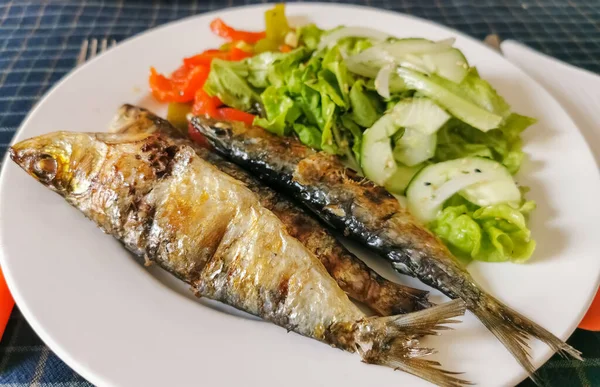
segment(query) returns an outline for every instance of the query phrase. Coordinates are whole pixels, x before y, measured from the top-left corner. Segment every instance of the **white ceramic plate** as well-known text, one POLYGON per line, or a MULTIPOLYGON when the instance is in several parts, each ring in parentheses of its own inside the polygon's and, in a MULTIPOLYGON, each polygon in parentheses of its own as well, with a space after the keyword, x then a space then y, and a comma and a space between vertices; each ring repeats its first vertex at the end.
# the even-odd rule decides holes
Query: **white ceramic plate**
MULTIPOLYGON (((357 356, 340 351, 207 301, 196 302, 182 285, 157 269, 145 270, 117 243, 57 196, 28 176, 10 161, 6 161, 0 180, 0 227, 1 263, 10 287, 24 315, 44 341, 67 363, 93 383, 100 385, 139 386, 304 386, 428 385, 413 376, 381 367, 362 364, 357 356)), ((519 176, 520 183, 531 187, 530 197, 539 203, 532 220, 532 228, 539 247, 528 265, 498 264, 473 264, 469 269, 481 285, 499 298, 566 340, 582 317, 596 291, 600 269, 598 257, 599 240, 595 232, 600 214, 600 183, 595 162, 577 128, 554 99, 524 73, 479 42, 447 28, 407 16, 362 7, 316 4, 288 6, 288 13, 296 25, 310 21, 327 28, 342 24, 374 27, 397 36, 439 39, 456 36, 456 44, 518 112, 540 118, 525 135, 526 150, 530 157, 519 176)), ((222 43, 209 32, 208 23, 217 15, 235 27, 256 30, 263 28, 263 14, 268 5, 234 9, 193 17, 150 31, 124 43, 72 73, 50 92, 28 117, 14 140, 19 140, 56 130, 103 131, 119 105, 127 101, 165 113, 146 93, 148 68, 152 65, 165 73, 177 67, 182 58, 222 43)), ((436 357, 449 369, 464 371, 467 379, 486 386, 516 385, 526 375, 503 347, 470 313, 455 330, 427 342, 441 351, 436 357)), ((540 343, 533 343, 533 362, 539 366, 552 355, 549 349, 540 343)), ((373 260, 366 253, 365 260, 391 278, 422 286, 392 273, 383 262, 373 260)), ((441 294, 433 292, 435 301, 443 301, 441 294)))

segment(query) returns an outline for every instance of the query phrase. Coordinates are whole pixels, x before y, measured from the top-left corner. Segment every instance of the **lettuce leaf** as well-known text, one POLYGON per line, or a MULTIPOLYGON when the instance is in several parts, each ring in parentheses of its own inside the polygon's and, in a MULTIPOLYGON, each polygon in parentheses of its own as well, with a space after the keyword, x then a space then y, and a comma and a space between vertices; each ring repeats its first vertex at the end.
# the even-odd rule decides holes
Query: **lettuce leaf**
POLYGON ((522 146, 521 133, 527 128, 537 122, 537 120, 533 118, 513 113, 507 117, 503 126, 499 128, 506 140, 506 149, 504 154, 502 154, 502 162, 512 174, 515 174, 519 169, 524 157, 524 153, 522 150, 522 146))
POLYGON ((267 76, 269 84, 277 87, 281 87, 286 85, 293 69, 298 67, 300 63, 310 55, 310 53, 305 47, 300 47, 280 56, 276 62, 271 67, 267 76))
POLYGON ((322 131, 321 148, 325 151, 331 154, 337 154, 339 149, 338 145, 335 140, 333 134, 333 126, 335 123, 335 117, 336 105, 325 92, 321 92, 321 124, 320 126, 322 131))
POLYGON ((211 65, 211 69, 207 80, 204 86, 204 90, 211 96, 217 96, 225 104, 239 110, 248 111, 252 109, 254 103, 260 101, 260 95, 247 83, 246 78, 248 75, 248 69, 246 64, 241 62, 231 62, 218 59, 214 59, 211 65))
POLYGON ((291 126, 301 114, 300 110, 289 96, 287 96, 284 89, 270 86, 261 94, 261 98, 266 116, 266 118, 256 117, 253 124, 264 128, 269 131, 279 135, 285 135, 289 133, 292 127, 291 126))
POLYGON ((270 69, 275 62, 281 59, 281 58, 285 54, 273 52, 266 52, 250 57, 244 60, 248 68, 248 74, 247 81, 253 86, 257 88, 265 88, 269 86, 268 75, 270 69))
POLYGON ((347 130, 351 133, 352 137, 352 151, 354 155, 355 160, 357 161, 357 165, 360 165, 361 160, 362 138, 362 130, 353 120, 350 114, 345 114, 340 118, 341 122, 341 127, 347 130))
POLYGON ((500 128, 484 132, 470 126, 456 119, 451 119, 443 128, 438 131, 437 137, 438 143, 434 160, 436 162, 471 156, 478 156, 491 158, 501 163, 513 174, 517 173, 522 163, 524 156, 520 134, 525 129, 536 122, 535 119, 517 114, 511 113, 500 128))
POLYGON ((340 47, 336 45, 325 54, 323 58, 322 65, 324 71, 322 74, 329 82, 335 85, 338 92, 344 100, 344 105, 342 107, 346 108, 349 103, 349 91, 350 85, 354 83, 354 77, 348 72, 339 48, 340 47))
POLYGON ((370 39, 364 38, 358 38, 349 37, 339 40, 336 46, 338 46, 341 52, 343 52, 346 57, 357 54, 369 48, 373 45, 370 39))
POLYGON ((324 72, 320 72, 318 77, 316 81, 306 83, 307 86, 321 93, 321 95, 327 95, 332 102, 338 106, 345 108, 346 104, 339 90, 327 78, 324 72))
POLYGON ((500 204, 479 208, 455 194, 446 204, 439 216, 430 226, 431 230, 440 237, 455 255, 465 263, 474 260, 490 262, 500 262, 509 261, 519 263, 527 261, 532 255, 536 245, 527 226, 527 215, 536 207, 533 201, 524 202, 520 208, 514 208, 507 204, 500 204))
POLYGON ((354 122, 363 127, 368 128, 372 126, 382 115, 379 105, 377 97, 364 88, 364 83, 362 80, 358 80, 353 84, 349 94, 350 102, 352 109, 352 117, 354 122))
POLYGON ((298 123, 293 124, 293 129, 302 143, 312 148, 319 150, 321 149, 321 133, 317 127, 310 125, 306 125, 298 123))
POLYGON ((315 24, 308 24, 298 28, 296 32, 299 44, 305 46, 311 50, 315 50, 319 44, 323 30, 319 29, 315 24))
POLYGON ((475 67, 471 67, 466 76, 459 85, 443 78, 440 79, 449 87, 456 88, 472 102, 492 113, 493 113, 505 118, 510 114, 510 107, 506 102, 489 83, 480 77, 475 67))

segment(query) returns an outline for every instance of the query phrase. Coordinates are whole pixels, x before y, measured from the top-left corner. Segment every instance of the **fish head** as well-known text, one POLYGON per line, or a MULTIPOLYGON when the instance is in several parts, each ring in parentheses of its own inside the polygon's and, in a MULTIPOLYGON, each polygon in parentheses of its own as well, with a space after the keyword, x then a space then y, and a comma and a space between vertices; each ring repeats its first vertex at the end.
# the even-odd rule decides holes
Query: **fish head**
POLYGON ((107 146, 93 134, 66 132, 56 132, 43 135, 22 141, 10 147, 10 156, 12 160, 42 184, 62 195, 73 194, 80 194, 88 190, 92 180, 98 173, 106 156, 107 146))

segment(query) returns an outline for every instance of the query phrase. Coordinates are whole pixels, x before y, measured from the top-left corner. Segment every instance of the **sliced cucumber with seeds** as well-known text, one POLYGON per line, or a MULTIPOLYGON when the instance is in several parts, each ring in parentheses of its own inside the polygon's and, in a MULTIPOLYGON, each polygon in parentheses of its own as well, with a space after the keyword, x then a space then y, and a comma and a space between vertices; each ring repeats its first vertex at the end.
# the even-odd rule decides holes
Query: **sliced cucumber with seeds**
POLYGON ((477 157, 468 157, 434 164, 423 168, 412 180, 406 190, 409 210, 415 217, 425 223, 435 220, 445 201, 458 192, 468 200, 479 205, 491 205, 505 202, 518 204, 521 200, 521 194, 508 170, 498 162, 488 159, 477 157))

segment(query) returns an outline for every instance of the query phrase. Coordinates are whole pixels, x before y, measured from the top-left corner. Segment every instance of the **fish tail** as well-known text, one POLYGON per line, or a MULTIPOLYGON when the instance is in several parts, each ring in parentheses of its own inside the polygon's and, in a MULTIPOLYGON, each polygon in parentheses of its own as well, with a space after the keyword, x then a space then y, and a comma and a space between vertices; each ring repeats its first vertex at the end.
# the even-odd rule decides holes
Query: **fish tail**
POLYGON ((443 387, 456 387, 473 384, 458 377, 459 373, 444 370, 438 362, 425 359, 422 357, 435 353, 434 349, 419 346, 419 338, 426 335, 437 335, 438 331, 451 329, 443 324, 460 322, 452 319, 465 313, 465 303, 459 299, 444 304, 420 311, 404 315, 384 317, 371 317, 358 322, 355 337, 356 348, 365 363, 382 365, 407 372, 443 387))
POLYGON ((582 361, 581 353, 545 329, 502 303, 486 293, 478 304, 473 308, 469 308, 492 333, 496 336, 511 353, 522 367, 528 372, 530 378, 539 385, 543 385, 543 381, 535 374, 535 368, 531 362, 528 340, 535 338, 545 343, 555 351, 565 357, 572 357, 582 361))

